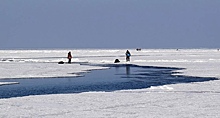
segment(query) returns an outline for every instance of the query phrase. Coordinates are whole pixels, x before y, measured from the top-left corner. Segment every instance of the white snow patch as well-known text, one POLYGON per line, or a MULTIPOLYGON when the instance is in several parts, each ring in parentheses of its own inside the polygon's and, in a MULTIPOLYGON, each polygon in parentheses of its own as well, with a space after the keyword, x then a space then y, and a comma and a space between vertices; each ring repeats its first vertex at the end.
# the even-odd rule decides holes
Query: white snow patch
POLYGON ((153 90, 173 90, 173 88, 166 85, 162 86, 152 86, 148 89, 153 90))
POLYGON ((18 82, 0 82, 0 86, 5 85, 6 85, 19 84, 18 82))

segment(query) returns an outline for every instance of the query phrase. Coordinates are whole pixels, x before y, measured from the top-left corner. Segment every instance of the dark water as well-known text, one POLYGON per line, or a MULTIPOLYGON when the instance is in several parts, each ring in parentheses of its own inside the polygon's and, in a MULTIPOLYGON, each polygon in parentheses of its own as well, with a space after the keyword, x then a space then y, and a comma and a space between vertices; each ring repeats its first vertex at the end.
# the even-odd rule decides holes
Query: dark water
POLYGON ((89 73, 85 73, 83 77, 67 78, 49 78, 27 79, 20 79, 0 80, 0 82, 19 82, 20 84, 0 86, 0 98, 7 98, 24 96, 33 95, 54 94, 67 93, 76 93, 94 91, 110 91, 130 89, 136 89, 147 88, 153 86, 157 86, 161 85, 181 83, 200 82, 214 80, 217 78, 188 77, 190 76, 176 76, 172 75, 174 70, 179 70, 182 68, 177 68, 155 67, 146 66, 128 65, 105 65, 112 68, 105 70, 95 70, 89 73))

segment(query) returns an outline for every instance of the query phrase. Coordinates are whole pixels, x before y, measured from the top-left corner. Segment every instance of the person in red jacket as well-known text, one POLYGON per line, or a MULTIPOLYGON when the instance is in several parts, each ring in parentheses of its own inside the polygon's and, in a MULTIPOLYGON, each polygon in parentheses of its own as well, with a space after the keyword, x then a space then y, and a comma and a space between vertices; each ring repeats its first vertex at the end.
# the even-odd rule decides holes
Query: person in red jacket
POLYGON ((72 57, 71 52, 69 52, 67 57, 68 59, 68 63, 72 63, 71 62, 72 57))

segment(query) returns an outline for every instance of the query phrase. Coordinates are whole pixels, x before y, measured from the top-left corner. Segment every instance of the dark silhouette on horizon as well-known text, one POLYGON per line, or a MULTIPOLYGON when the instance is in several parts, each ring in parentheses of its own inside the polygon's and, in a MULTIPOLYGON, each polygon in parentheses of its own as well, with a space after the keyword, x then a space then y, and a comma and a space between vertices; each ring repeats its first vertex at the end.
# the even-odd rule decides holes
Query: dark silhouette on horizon
POLYGON ((72 63, 71 62, 72 57, 71 52, 69 52, 67 57, 68 59, 68 63, 72 63))
POLYGON ((130 57, 131 55, 129 51, 127 50, 125 54, 126 56, 126 60, 127 62, 130 61, 130 57))

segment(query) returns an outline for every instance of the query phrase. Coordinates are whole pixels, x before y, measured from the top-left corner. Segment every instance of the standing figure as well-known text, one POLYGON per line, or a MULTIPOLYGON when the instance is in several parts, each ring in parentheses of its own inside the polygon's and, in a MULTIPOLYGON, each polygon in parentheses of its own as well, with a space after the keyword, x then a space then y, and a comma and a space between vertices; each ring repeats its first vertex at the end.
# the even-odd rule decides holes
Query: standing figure
POLYGON ((68 63, 72 63, 71 62, 72 57, 71 52, 69 52, 67 57, 68 59, 68 63))
POLYGON ((131 55, 129 51, 127 50, 125 54, 126 56, 126 61, 130 61, 130 57, 131 55))

